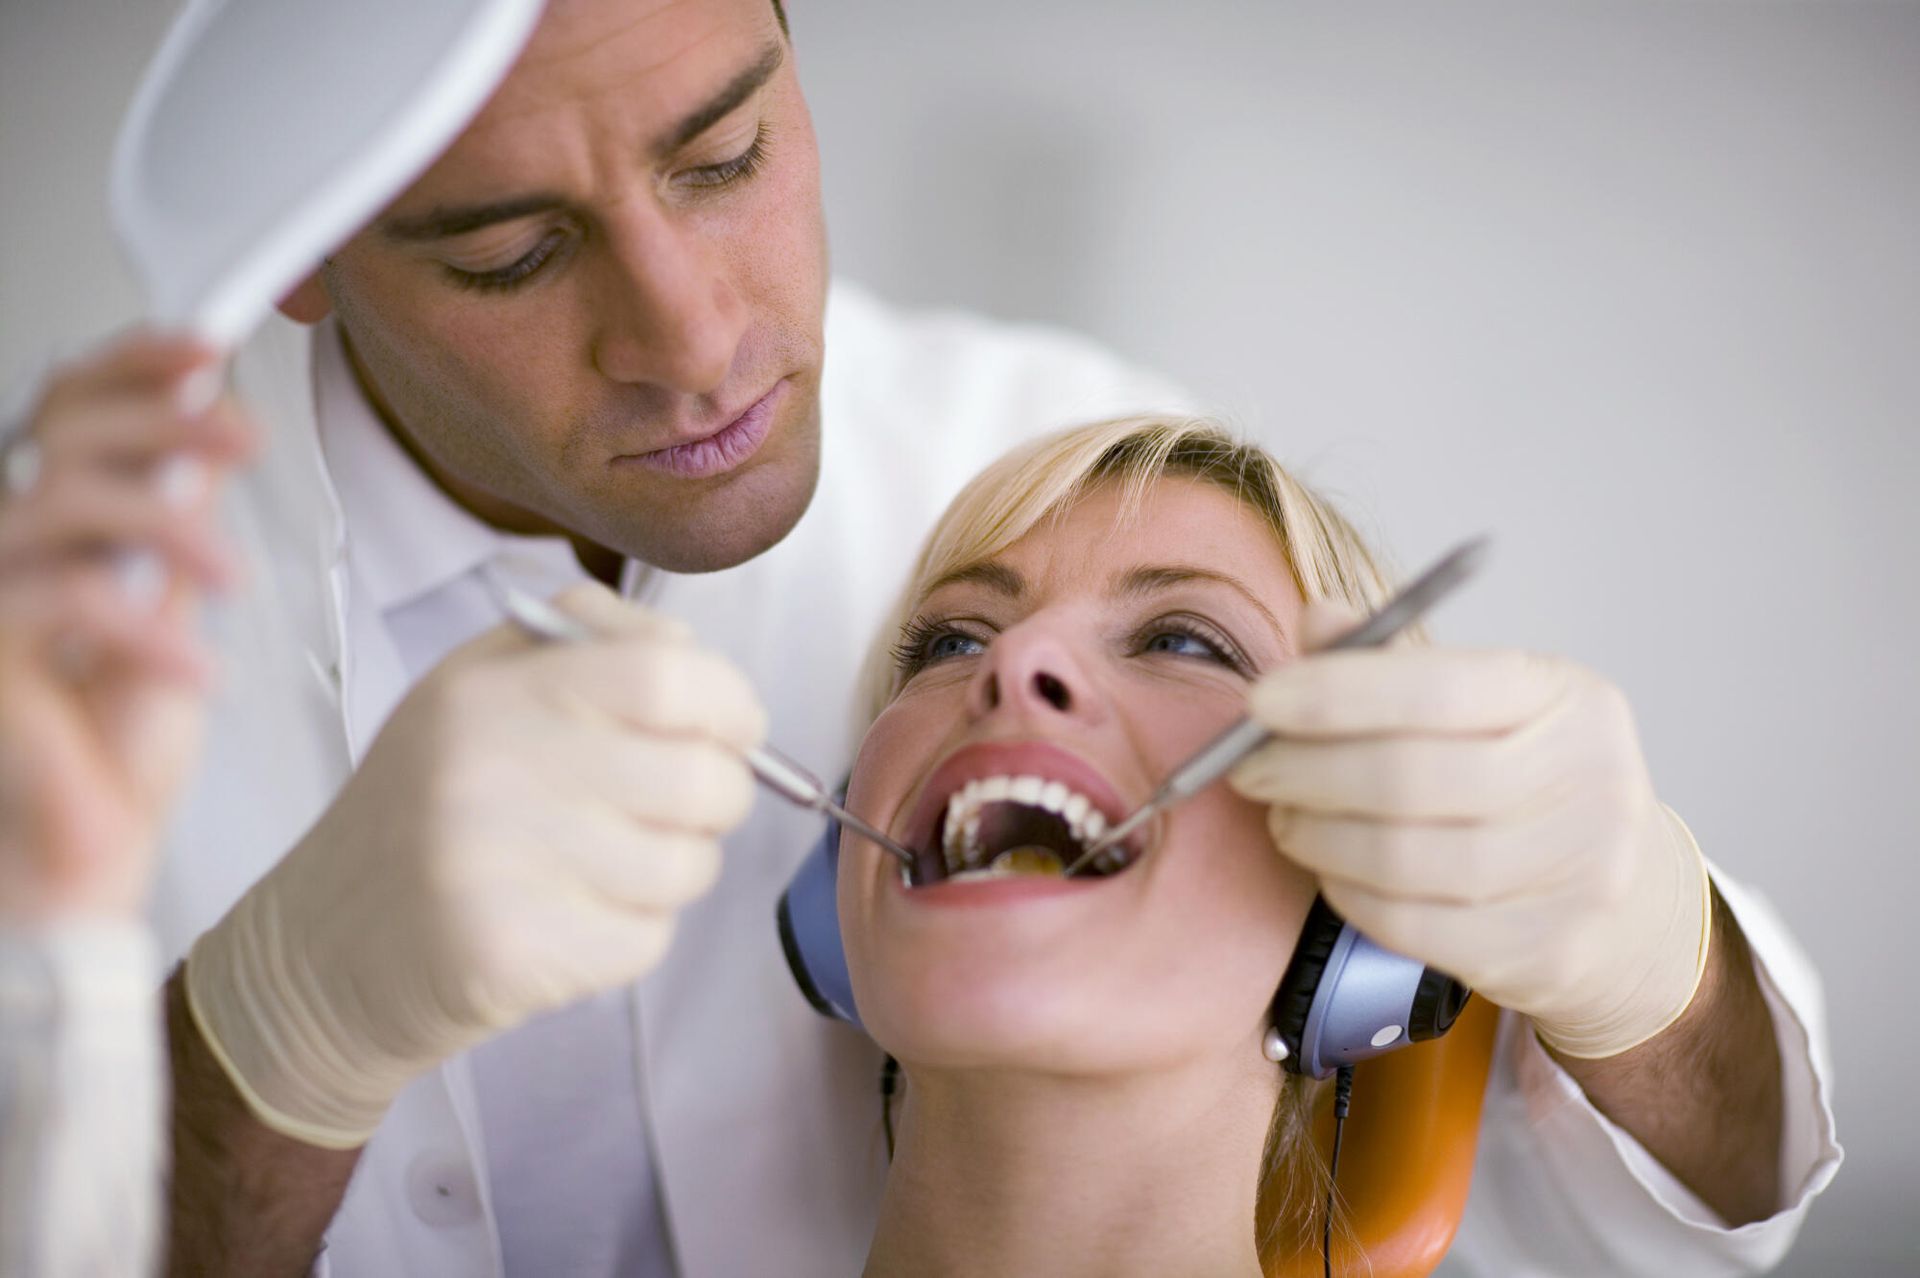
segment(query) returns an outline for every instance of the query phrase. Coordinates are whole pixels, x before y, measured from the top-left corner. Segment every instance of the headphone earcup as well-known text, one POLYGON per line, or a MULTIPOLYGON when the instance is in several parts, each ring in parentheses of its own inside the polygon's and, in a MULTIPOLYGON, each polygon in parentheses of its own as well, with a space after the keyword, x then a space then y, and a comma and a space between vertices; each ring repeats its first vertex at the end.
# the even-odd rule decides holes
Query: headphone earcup
POLYGON ((837 865, 841 831, 837 821, 829 821, 824 835, 803 860, 778 903, 777 920, 782 949, 793 977, 810 1004, 821 1014, 860 1027, 837 911, 837 865))
POLYGON ((1380 947, 1344 920, 1322 897, 1316 896, 1303 927, 1301 937, 1271 1007, 1272 1024, 1288 1051, 1282 1065, 1287 1071, 1324 1079, 1341 1066, 1365 1060, 1410 1043, 1438 1037, 1451 1026, 1471 994, 1459 981, 1405 956, 1380 947))
POLYGON ((1303 1046, 1307 1025, 1329 959, 1346 924, 1321 896, 1316 894, 1303 925, 1300 937, 1274 999, 1271 1010, 1271 1021, 1289 1052, 1282 1064, 1289 1073, 1304 1073, 1303 1046))

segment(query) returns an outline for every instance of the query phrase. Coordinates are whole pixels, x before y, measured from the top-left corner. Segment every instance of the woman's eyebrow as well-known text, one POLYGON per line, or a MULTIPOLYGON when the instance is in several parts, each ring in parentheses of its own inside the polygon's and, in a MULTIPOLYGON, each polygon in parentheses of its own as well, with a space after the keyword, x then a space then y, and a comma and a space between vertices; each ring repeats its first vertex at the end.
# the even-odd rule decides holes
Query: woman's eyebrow
POLYGON ((1231 574, 1195 565, 1171 564, 1139 566, 1127 571, 1116 579, 1110 593, 1117 598, 1151 594, 1200 580, 1225 585, 1239 594, 1265 617, 1280 638, 1287 639, 1287 632, 1277 617, 1249 586, 1231 574))
POLYGON ((966 583, 979 584, 1016 600, 1026 592, 1026 583, 1019 572, 999 562, 987 560, 966 564, 943 575, 932 583, 920 596, 924 599, 949 586, 966 583))

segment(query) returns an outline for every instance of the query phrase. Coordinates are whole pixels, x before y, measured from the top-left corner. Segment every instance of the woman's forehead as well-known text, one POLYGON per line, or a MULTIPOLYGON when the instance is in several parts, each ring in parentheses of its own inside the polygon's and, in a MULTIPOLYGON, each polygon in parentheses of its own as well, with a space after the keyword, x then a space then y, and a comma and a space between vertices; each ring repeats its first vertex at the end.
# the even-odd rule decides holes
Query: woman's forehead
POLYGON ((922 599, 954 589, 984 590, 1008 596, 1053 595, 1078 592, 1127 593, 1125 585, 1169 585, 1178 577, 1190 579, 1227 578, 1244 586, 1251 595, 1271 601, 1298 600, 1294 574, 1278 538, 1263 514, 1214 483, 1183 476, 1165 476, 1134 497, 1115 481, 1098 485, 1070 505, 1043 518, 1022 537, 991 556, 956 566, 927 584, 922 599))

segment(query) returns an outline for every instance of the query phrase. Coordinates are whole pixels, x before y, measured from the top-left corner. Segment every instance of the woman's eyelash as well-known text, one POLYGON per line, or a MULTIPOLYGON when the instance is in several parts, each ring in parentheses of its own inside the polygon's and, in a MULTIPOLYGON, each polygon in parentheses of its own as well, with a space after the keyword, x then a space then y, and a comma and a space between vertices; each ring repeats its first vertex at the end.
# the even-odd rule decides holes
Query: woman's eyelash
MULTIPOLYGON (((511 291, 541 268, 560 249, 564 236, 561 231, 549 233, 532 251, 505 267, 490 271, 474 272, 447 265, 445 269, 454 282, 462 287, 485 292, 511 291)), ((747 149, 732 159, 689 171, 690 185, 703 189, 721 188, 746 180, 759 170, 766 158, 768 133, 764 121, 747 149)))
POLYGON ((1135 632, 1132 648, 1136 654, 1146 654, 1154 640, 1167 635, 1175 635, 1193 640, 1210 650, 1211 658, 1246 677, 1253 677, 1257 672, 1252 662, 1234 640, 1218 627, 1189 614, 1156 618, 1135 632))
POLYGON ((930 665, 948 658, 934 655, 933 648, 937 641, 950 637, 986 644, 986 640, 958 628, 950 620, 915 617, 905 625, 892 649, 892 657, 897 675, 903 681, 910 679, 930 665))

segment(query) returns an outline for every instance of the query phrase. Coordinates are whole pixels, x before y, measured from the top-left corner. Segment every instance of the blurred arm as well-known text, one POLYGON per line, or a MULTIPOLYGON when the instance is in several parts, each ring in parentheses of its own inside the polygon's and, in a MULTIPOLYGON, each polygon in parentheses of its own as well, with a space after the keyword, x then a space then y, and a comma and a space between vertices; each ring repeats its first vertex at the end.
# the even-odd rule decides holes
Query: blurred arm
POLYGON ((142 1277, 154 1271, 164 1154, 159 1026, 151 1005, 156 963, 153 943, 143 927, 134 923, 90 922, 0 930, 0 1278, 142 1277))

